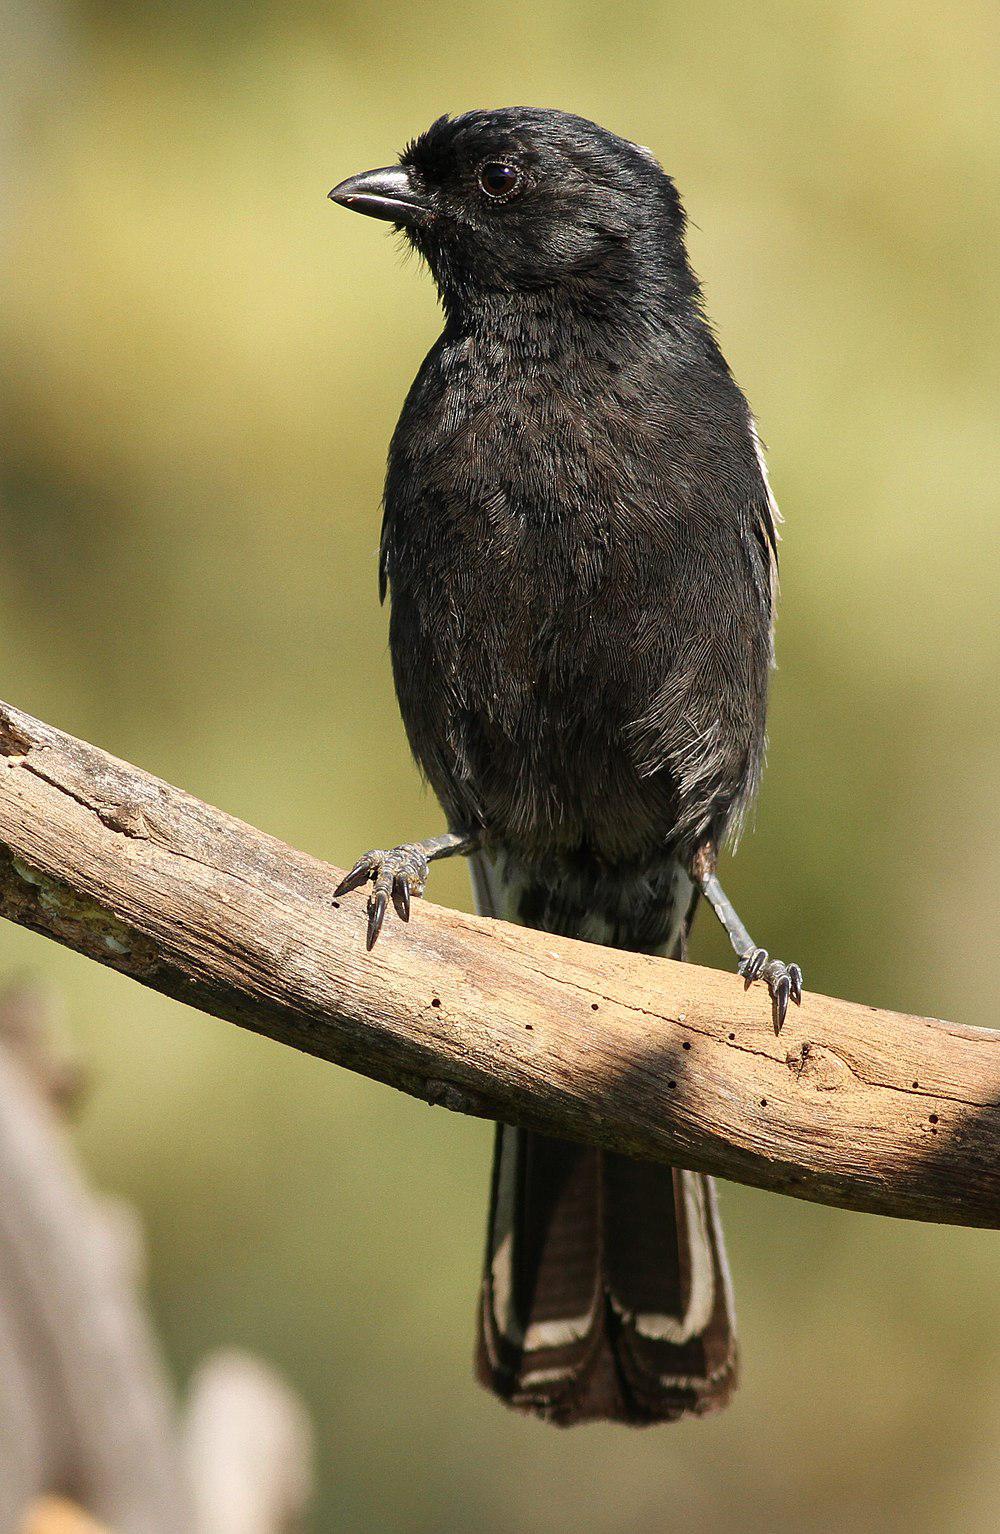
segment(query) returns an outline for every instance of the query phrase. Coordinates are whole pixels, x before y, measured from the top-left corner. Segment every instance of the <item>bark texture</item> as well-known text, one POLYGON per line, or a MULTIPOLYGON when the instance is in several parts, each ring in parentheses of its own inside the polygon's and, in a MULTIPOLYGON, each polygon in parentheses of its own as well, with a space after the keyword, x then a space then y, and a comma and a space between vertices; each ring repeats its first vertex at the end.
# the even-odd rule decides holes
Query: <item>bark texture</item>
POLYGON ((392 921, 372 954, 365 951, 363 893, 333 900, 340 873, 149 775, 8 706, 0 704, 0 913, 193 1006, 446 1107, 846 1208, 934 1221, 1000 1228, 1000 1032, 900 1014, 808 993, 776 1038, 766 997, 732 975, 584 944, 419 903, 408 926, 392 921))

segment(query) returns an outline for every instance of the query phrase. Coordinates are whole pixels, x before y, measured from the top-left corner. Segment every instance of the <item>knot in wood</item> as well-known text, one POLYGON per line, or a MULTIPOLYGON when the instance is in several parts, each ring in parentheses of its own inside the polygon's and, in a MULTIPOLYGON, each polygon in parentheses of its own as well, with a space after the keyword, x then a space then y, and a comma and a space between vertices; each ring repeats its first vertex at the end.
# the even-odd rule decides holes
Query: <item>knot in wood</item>
POLYGON ((426 1099, 431 1106, 442 1106, 453 1111, 468 1114, 476 1114, 482 1110, 473 1094, 464 1091, 452 1083, 437 1079, 428 1079, 426 1083, 426 1099))
POLYGON ((30 737, 5 710, 0 710, 0 756, 13 757, 22 757, 28 754, 34 743, 30 737))
POLYGON ((97 809, 98 818, 110 830, 128 836, 143 839, 148 838, 150 830, 149 822, 143 810, 135 800, 123 800, 100 805, 97 809))
POLYGON ((832 1092, 853 1084, 854 1073, 848 1063, 831 1049, 805 1041, 797 1051, 790 1051, 786 1057, 786 1063, 800 1084, 821 1092, 832 1092))

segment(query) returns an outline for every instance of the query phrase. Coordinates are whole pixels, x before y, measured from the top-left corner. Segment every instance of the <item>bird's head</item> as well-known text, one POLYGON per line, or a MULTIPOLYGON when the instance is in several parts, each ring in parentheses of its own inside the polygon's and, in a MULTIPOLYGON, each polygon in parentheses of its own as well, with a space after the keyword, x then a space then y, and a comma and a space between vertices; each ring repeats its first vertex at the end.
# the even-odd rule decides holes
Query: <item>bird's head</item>
POLYGON ((339 205, 389 221, 402 230, 431 267, 447 310, 461 310, 491 297, 560 288, 595 299, 635 282, 673 286, 676 298, 696 289, 684 251, 684 215, 676 189, 650 152, 579 117, 553 110, 509 108, 441 118, 406 148, 397 165, 352 176, 329 194, 339 205))

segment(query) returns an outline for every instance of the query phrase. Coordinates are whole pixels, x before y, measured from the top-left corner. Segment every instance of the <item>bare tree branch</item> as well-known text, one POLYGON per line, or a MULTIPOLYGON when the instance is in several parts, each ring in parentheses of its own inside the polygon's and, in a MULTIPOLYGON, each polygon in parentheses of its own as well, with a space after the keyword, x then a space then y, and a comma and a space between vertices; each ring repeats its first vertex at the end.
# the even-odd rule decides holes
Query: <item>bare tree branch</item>
POLYGON ((766 1001, 732 975, 587 945, 420 904, 409 927, 392 922, 371 955, 364 950, 362 897, 332 900, 339 872, 58 730, 0 704, 0 913, 187 1003, 438 1104, 821 1202, 912 1218, 1000 1228, 1000 1033, 898 1014, 809 994, 775 1038, 766 1001))
POLYGON ((45 1492, 66 1492, 122 1534, 178 1534, 193 1527, 170 1397, 132 1271, 139 1255, 136 1225, 125 1206, 98 1199, 85 1184, 64 1145, 52 1106, 39 1094, 39 1077, 30 1075, 5 1038, 6 1006, 0 1002, 0 1355, 4 1359, 0 1392, 0 1528, 19 1531, 31 1499, 45 1492))
POLYGON ((311 1428, 302 1403, 268 1367, 249 1355, 228 1351, 209 1355, 194 1375, 183 1416, 178 1418, 141 1297, 142 1236, 133 1209, 93 1194, 75 1165, 55 1112, 73 1075, 52 1047, 49 999, 23 984, 0 994, 0 1395, 0 1529, 25 1534, 208 1534, 287 1534, 299 1527, 311 1490, 311 1428))

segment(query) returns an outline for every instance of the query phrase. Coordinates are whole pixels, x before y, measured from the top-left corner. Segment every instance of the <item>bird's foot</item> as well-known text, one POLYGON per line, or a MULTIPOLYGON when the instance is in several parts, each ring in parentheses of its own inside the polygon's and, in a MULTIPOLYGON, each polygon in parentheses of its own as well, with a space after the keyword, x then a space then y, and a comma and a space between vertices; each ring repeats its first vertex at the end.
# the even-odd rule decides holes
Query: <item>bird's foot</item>
POLYGON ((767 985, 772 1001, 776 1034, 780 1031, 785 1019, 790 999, 797 1005, 801 1005, 802 991, 802 972, 797 964, 787 964, 777 959, 769 959, 768 952, 761 948, 755 948, 739 962, 739 972, 749 984, 761 978, 767 985))
POLYGON ((341 882, 334 893, 336 898, 357 889, 371 880, 373 885, 367 904, 368 920, 366 944, 370 951, 379 935, 390 898, 399 918, 405 922, 409 920, 412 897, 418 897, 423 894, 428 874, 428 861, 420 846, 405 844, 389 850, 371 850, 363 855, 341 882))

